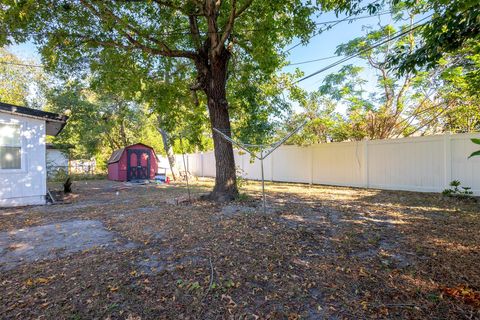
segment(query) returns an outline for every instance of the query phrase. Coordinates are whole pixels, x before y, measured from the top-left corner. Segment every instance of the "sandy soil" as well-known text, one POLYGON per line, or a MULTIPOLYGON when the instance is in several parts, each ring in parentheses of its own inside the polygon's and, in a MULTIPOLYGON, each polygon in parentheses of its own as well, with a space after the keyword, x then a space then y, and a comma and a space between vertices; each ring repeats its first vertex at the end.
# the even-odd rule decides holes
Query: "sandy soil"
POLYGON ((423 319, 427 318, 458 319, 480 318, 480 206, 478 202, 456 200, 432 194, 276 183, 267 183, 268 213, 262 214, 259 183, 249 182, 243 186, 240 200, 225 205, 198 200, 198 196, 211 188, 212 180, 193 182, 194 203, 184 203, 187 196, 184 184, 135 186, 107 181, 82 181, 74 183, 74 194, 67 199, 72 203, 46 206, 0 209, 0 318, 13 319, 276 319, 423 319))

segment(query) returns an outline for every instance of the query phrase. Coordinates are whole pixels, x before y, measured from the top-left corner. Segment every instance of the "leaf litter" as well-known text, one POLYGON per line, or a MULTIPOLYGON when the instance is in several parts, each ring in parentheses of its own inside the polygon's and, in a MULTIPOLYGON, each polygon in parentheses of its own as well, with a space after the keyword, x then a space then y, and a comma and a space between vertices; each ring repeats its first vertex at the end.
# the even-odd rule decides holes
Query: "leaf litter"
MULTIPOLYGON (((247 182, 243 191, 251 197, 226 205, 199 200, 197 196, 211 189, 212 180, 199 180, 191 186, 197 199, 188 205, 173 199, 185 198, 186 190, 181 184, 140 186, 125 188, 120 184, 108 181, 75 182, 73 202, 65 205, 0 209, 0 232, 12 234, 22 229, 54 226, 77 221, 99 224, 116 244, 108 246, 91 243, 83 250, 46 252, 42 259, 22 260, 0 274, 0 314, 5 318, 32 319, 36 318, 183 319, 334 319, 369 318, 376 319, 479 318, 480 253, 480 210, 477 203, 453 201, 434 194, 278 183, 267 183, 269 214, 262 214, 259 183, 247 182)), ((16 248, 5 244, 0 242, 0 259, 16 248)), ((80 230, 70 230, 66 236, 73 237, 76 232, 89 232, 87 227, 80 230)))

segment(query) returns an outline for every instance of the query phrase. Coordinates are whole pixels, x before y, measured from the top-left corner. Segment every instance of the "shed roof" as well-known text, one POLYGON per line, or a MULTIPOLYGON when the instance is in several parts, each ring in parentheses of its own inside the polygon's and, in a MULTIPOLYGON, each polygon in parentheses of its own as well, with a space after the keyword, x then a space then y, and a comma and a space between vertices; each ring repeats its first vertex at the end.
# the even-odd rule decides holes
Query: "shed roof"
POLYGON ((123 148, 118 149, 114 151, 113 152, 111 156, 107 162, 107 164, 115 163, 119 161, 125 149, 129 148, 134 146, 141 145, 152 150, 154 154, 154 156, 156 156, 153 148, 149 146, 142 143, 136 143, 123 148))
POLYGON ((126 148, 121 148, 114 151, 113 152, 111 156, 107 162, 109 164, 114 163, 119 161, 123 152, 125 149, 126 148))
POLYGON ((54 136, 58 135, 63 128, 66 124, 68 118, 67 116, 49 112, 39 110, 21 106, 18 106, 1 102, 0 103, 0 112, 12 114, 27 117, 41 119, 46 121, 46 134, 54 136))

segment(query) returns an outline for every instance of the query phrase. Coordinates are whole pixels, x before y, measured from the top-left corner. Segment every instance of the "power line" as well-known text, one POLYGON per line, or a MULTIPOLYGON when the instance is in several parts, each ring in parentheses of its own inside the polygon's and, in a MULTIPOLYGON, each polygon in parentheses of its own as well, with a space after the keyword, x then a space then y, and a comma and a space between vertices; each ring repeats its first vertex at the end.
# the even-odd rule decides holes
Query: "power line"
MULTIPOLYGON (((341 20, 323 29, 321 29, 317 32, 315 32, 305 41, 309 41, 314 37, 324 32, 325 30, 330 29, 342 22, 344 22, 341 20)), ((304 43, 305 42, 301 41, 296 44, 285 50, 283 53, 287 53, 304 43)))
MULTIPOLYGON (((375 15, 368 15, 351 18, 351 16, 342 19, 320 22, 314 23, 317 25, 321 25, 330 24, 334 23, 334 25, 326 28, 327 29, 332 27, 342 22, 368 18, 379 16, 391 13, 391 11, 385 11, 387 12, 382 12, 375 15)), ((10 32, 4 32, 0 31, 0 34, 3 34, 11 36, 15 34, 27 36, 39 35, 43 35, 47 36, 50 33, 32 32, 22 32, 18 31, 10 32)), ((285 66, 289 66, 305 64, 320 61, 331 59, 338 56, 331 56, 327 57, 294 63, 290 63, 285 66)), ((7 65, 13 65, 20 66, 31 67, 44 68, 40 65, 35 65, 16 63, 0 62, 1 63, 7 65)), ((189 35, 193 33, 191 32, 174 31, 174 32, 161 33, 161 35, 176 35, 180 34, 189 35)), ((255 32, 264 31, 268 31, 272 29, 247 29, 244 31, 251 31, 255 32)), ((298 46, 302 44, 302 41, 283 52, 286 53, 298 46)), ((64 36, 82 37, 82 34, 65 34, 64 36)), ((321 33, 326 29, 322 29, 312 35, 308 40, 321 33)), ((201 34, 207 34, 211 32, 201 32, 201 34)))
POLYGON ((322 58, 320 58, 311 60, 303 61, 296 62, 290 63, 284 66, 290 66, 306 64, 315 62, 320 61, 328 60, 331 59, 339 57, 336 55, 331 56, 322 58))
MULTIPOLYGON (((340 60, 305 77, 298 80, 295 83, 305 80, 317 74, 329 69, 353 58, 359 55, 364 52, 379 46, 383 44, 393 40, 415 29, 424 25, 424 23, 400 34, 381 42, 382 43, 377 43, 354 54, 346 57, 340 60)), ((321 61, 332 59, 339 56, 333 55, 335 56, 330 56, 321 58, 304 61, 296 62, 287 64, 284 66, 290 66, 306 64, 321 61)), ((43 68, 43 65, 36 65, 30 64, 16 63, 6 62, 0 61, 1 64, 10 65, 22 66, 29 67, 34 67, 43 68)), ((356 20, 357 18, 352 18, 350 19, 346 19, 336 20, 336 25, 337 24, 344 21, 351 20, 356 20)), ((433 15, 431 15, 422 19, 415 24, 417 24, 433 15)), ((373 17, 373 15, 368 16, 362 16, 358 18, 362 18, 373 17)), ((377 16, 389 13, 392 11, 380 13, 377 16)), ((300 43, 287 50, 290 50, 302 43, 300 43)), ((330 23, 335 21, 329 21, 327 22, 321 22, 324 23, 330 23)), ((315 33, 310 39, 316 35, 315 33)), ((34 34, 40 34, 39 32, 34 34)))
POLYGON ((0 61, 0 64, 8 65, 21 66, 28 67, 32 67, 43 68, 43 66, 41 65, 37 65, 21 63, 8 62, 4 61, 0 61))
MULTIPOLYGON (((384 11, 386 12, 382 12, 375 15, 369 15, 351 18, 353 16, 351 15, 346 17, 342 19, 316 23, 316 25, 327 24, 332 24, 325 28, 321 29, 316 32, 315 32, 306 40, 309 41, 314 37, 324 32, 325 30, 330 29, 343 22, 348 21, 354 21, 358 19, 362 19, 379 16, 392 13, 392 11, 384 11)), ((295 48, 303 44, 303 41, 301 41, 296 44, 285 50, 284 53, 288 53, 289 52, 295 48)))
MULTIPOLYGON (((315 62, 320 61, 332 59, 337 57, 339 56, 336 55, 332 56, 321 58, 310 60, 291 63, 286 64, 285 66, 290 66, 306 64, 315 62)), ((9 65, 20 66, 27 67, 31 67, 42 68, 45 66, 41 65, 39 65, 20 63, 8 62, 4 61, 0 61, 0 64, 9 65)))
POLYGON ((350 21, 355 21, 360 19, 364 19, 381 16, 383 15, 390 14, 393 12, 391 11, 383 11, 385 12, 380 12, 376 14, 372 15, 367 15, 350 18, 352 16, 348 16, 347 18, 335 20, 321 22, 317 22, 314 24, 319 25, 335 23, 341 21, 341 22, 350 21))
POLYGON ((399 33, 399 32, 395 35, 385 40, 380 41, 368 47, 361 50, 356 53, 339 60, 304 77, 294 82, 294 84, 303 81, 332 68, 336 66, 354 58, 362 54, 363 53, 382 45, 403 36, 409 33, 414 30, 424 26, 427 22, 420 24, 419 23, 431 17, 433 14, 420 20, 413 26, 409 29, 405 31, 399 33))
MULTIPOLYGON (((308 41, 312 39, 314 37, 324 32, 325 30, 330 29, 339 24, 342 22, 349 21, 354 21, 358 19, 364 19, 373 17, 377 17, 383 15, 392 13, 392 11, 383 11, 385 12, 380 12, 374 15, 367 15, 355 17, 351 17, 355 15, 353 14, 352 14, 342 19, 327 21, 314 23, 318 25, 332 24, 325 28, 321 29, 317 32, 315 32, 306 40, 308 41)), ((301 41, 286 50, 285 49, 284 53, 288 53, 289 52, 303 43, 303 41, 301 41)), ((374 1, 374 3, 379 1, 377 0, 378 1, 374 1)))

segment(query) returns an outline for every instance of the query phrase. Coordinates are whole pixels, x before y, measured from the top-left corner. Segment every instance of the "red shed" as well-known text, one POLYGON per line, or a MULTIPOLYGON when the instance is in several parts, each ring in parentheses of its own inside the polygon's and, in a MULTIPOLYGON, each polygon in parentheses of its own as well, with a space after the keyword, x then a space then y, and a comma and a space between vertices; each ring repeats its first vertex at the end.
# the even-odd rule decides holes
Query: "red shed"
POLYGON ((144 180, 149 179, 154 179, 157 169, 157 158, 153 149, 145 144, 137 143, 114 151, 108 161, 108 179, 118 181, 144 180))

